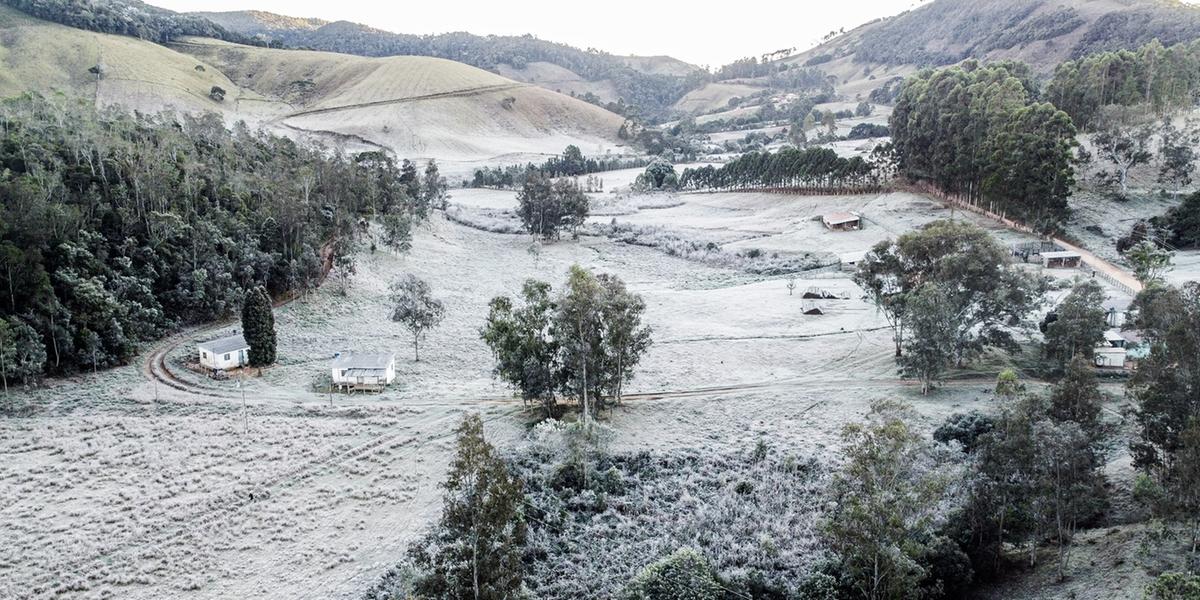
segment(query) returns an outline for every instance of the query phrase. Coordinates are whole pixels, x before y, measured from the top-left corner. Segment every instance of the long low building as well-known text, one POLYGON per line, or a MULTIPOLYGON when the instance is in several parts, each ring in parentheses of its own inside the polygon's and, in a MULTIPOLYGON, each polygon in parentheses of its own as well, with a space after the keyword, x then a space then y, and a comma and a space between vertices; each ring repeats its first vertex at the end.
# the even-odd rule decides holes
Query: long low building
POLYGON ((347 391, 364 390, 380 391, 395 380, 395 353, 340 353, 334 357, 332 364, 331 379, 334 386, 347 391))

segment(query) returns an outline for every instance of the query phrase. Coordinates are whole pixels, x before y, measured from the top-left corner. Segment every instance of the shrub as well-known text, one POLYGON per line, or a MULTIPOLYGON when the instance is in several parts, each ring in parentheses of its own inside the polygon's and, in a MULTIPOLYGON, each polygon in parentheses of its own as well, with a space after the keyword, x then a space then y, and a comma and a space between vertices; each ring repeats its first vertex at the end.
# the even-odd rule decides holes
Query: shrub
POLYGON ((952 415, 940 426, 933 433, 934 440, 943 444, 947 444, 951 441, 956 441, 960 443, 964 452, 970 452, 974 449, 979 437, 991 431, 994 427, 994 419, 990 416, 977 411, 972 411, 968 413, 957 413, 952 415))
POLYGON ((1159 575, 1152 583, 1147 586, 1145 597, 1151 600, 1200 600, 1200 575, 1170 572, 1159 575))
POLYGON ((722 597, 722 588, 712 569, 701 555, 689 548, 682 548, 671 555, 647 566, 630 582, 625 591, 624 597, 630 600, 717 600, 722 597))

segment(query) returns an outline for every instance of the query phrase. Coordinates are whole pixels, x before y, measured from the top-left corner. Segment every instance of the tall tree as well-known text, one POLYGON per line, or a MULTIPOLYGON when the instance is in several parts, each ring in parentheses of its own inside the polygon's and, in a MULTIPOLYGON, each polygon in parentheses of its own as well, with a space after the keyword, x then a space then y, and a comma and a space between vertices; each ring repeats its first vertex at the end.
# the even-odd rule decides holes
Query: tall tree
POLYGON ((907 324, 911 332, 905 342, 905 353, 897 359, 902 375, 919 379, 922 393, 927 394, 946 369, 952 365, 955 357, 954 340, 957 316, 948 294, 942 286, 931 283, 921 286, 906 302, 911 315, 907 324))
POLYGON ((869 423, 846 425, 842 435, 846 446, 844 467, 834 476, 830 489, 834 507, 822 526, 832 549, 840 558, 842 575, 858 596, 869 599, 912 598, 928 574, 923 560, 945 514, 943 508, 952 476, 948 467, 939 463, 929 444, 905 423, 903 407, 890 403, 878 403, 872 406, 869 423))
POLYGON ((521 559, 526 538, 526 529, 522 508, 523 494, 521 481, 511 474, 493 446, 486 441, 482 421, 477 413, 464 416, 456 431, 456 450, 444 487, 442 518, 430 538, 413 549, 415 562, 426 571, 416 586, 424 597, 458 600, 513 600, 522 597, 523 568, 521 559))
POLYGON ((424 201, 434 208, 443 209, 445 206, 447 198, 448 185, 445 177, 441 176, 438 165, 434 159, 430 159, 426 165, 421 183, 421 191, 424 201))
POLYGON ((1106 312, 1103 306, 1106 296, 1102 287, 1093 280, 1089 279, 1076 284, 1071 291, 1053 311, 1055 319, 1047 324, 1044 331, 1045 341, 1044 353, 1055 360, 1060 367, 1072 360, 1076 355, 1090 360, 1094 355, 1096 345, 1104 341, 1104 333, 1107 329, 1106 312))
POLYGON ((249 361, 252 366, 266 366, 274 363, 276 359, 276 336, 271 299, 264 287, 259 286, 247 291, 243 305, 242 316, 242 324, 243 336, 249 347, 249 361))
POLYGON ((431 288, 427 282, 410 273, 402 276, 390 286, 391 319, 401 324, 411 332, 413 336, 414 360, 419 361, 419 342, 427 335, 428 331, 439 325, 445 316, 445 308, 441 301, 433 297, 431 288))
POLYGON ((551 297, 551 285, 528 279, 522 289, 523 306, 515 306, 510 298, 503 296, 496 297, 489 303, 489 316, 479 334, 492 351, 495 360, 494 375, 519 390, 523 401, 540 404, 548 416, 552 416, 561 374, 560 340, 552 335, 551 328, 556 305, 551 297))

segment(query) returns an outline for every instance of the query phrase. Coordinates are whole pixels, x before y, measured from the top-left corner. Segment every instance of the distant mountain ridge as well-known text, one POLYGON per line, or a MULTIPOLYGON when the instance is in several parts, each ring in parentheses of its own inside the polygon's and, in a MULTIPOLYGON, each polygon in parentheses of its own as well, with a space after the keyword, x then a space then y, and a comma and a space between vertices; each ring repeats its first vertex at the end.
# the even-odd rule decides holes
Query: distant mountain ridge
POLYGON ((1047 72, 1063 61, 1098 52, 1122 49, 1134 49, 1156 38, 1166 46, 1200 38, 1200 7, 1172 0, 936 0, 892 17, 872 21, 786 60, 822 64, 846 57, 861 65, 945 66, 970 58, 986 60, 1015 59, 1028 63, 1040 72, 1047 72))

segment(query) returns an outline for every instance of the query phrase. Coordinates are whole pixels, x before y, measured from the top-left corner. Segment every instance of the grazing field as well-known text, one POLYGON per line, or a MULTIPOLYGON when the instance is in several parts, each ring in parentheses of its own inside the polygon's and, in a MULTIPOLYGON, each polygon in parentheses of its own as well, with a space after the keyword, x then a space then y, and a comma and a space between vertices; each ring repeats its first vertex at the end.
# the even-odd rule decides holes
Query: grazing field
POLYGON ((468 175, 479 165, 543 160, 573 143, 593 155, 616 149, 622 118, 592 104, 460 63, 436 58, 407 56, 371 58, 332 53, 250 47, 204 38, 185 38, 166 47, 134 38, 83 31, 31 18, 0 5, 0 96, 32 92, 63 95, 99 105, 120 105, 140 111, 217 112, 229 125, 240 120, 275 132, 356 151, 389 148, 399 156, 419 160, 434 158, 444 162, 443 174, 455 177, 468 175), (224 91, 223 100, 209 97, 214 87, 224 91))
MULTIPOLYGON (((55 384, 20 397, 25 416, 1 423, 0 533, 8 542, 0 551, 0 597, 19 597, 220 598, 270 595, 300 598, 355 598, 403 555, 405 546, 437 517, 454 424, 464 411, 482 411, 490 440, 508 451, 517 450, 533 417, 491 376, 492 356, 477 335, 491 297, 515 293, 528 276, 560 285, 570 264, 616 274, 645 299, 655 342, 643 360, 624 405, 603 417, 614 431, 613 452, 650 452, 668 463, 682 454, 701 464, 733 460, 761 438, 791 456, 825 462, 837 452, 842 425, 861 419, 875 399, 900 399, 913 403, 922 429, 932 428, 951 412, 990 407, 994 367, 958 374, 935 395, 922 398, 917 385, 896 378, 890 331, 843 271, 808 273, 790 293, 786 277, 769 277, 665 255, 660 250, 594 237, 545 245, 533 253, 527 236, 487 233, 436 217, 418 230, 409 255, 380 251, 359 256, 359 275, 344 298, 330 286, 276 310, 280 361, 257 377, 216 381, 189 370, 195 341, 217 336, 229 326, 191 330, 161 343, 138 364, 55 384), (447 320, 422 344, 420 363, 413 360, 410 336, 388 320, 388 282, 408 271, 428 280, 447 309, 447 320), (396 351, 398 382, 382 394, 329 395, 320 384, 334 352, 353 350, 396 351), (838 299, 811 301, 801 297, 809 288, 827 291, 838 299), (803 314, 814 303, 823 315, 803 314)), ((725 245, 781 251, 852 251, 950 214, 932 201, 908 194, 815 198, 762 194, 693 194, 673 208, 633 210, 618 219, 719 240, 725 245), (831 206, 862 210, 869 220, 864 232, 827 233, 811 218, 831 206)), ((457 191, 455 202, 500 206, 513 192, 457 191)), ((682 520, 656 544, 686 543, 700 521, 682 520)), ((792 528, 810 532, 815 514, 796 514, 792 528)), ((720 495, 696 500, 719 514, 720 495)), ((759 525, 737 521, 751 536, 759 525)))

